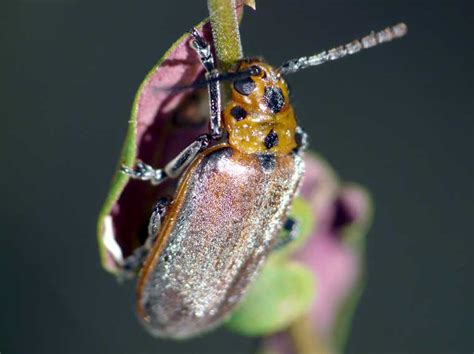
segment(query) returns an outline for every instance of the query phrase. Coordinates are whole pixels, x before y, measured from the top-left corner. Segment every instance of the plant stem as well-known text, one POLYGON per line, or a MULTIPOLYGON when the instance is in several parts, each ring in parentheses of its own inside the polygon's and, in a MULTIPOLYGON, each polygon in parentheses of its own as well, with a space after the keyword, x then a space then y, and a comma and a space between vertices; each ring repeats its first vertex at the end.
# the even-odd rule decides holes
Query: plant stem
POLYGON ((227 71, 232 67, 234 63, 242 57, 242 47, 240 37, 238 20, 236 12, 236 0, 208 0, 208 6, 212 28, 213 38, 221 71, 227 71))
POLYGON ((326 348, 322 341, 317 337, 315 332, 311 325, 311 322, 308 315, 304 315, 296 321, 290 326, 288 330, 293 342, 297 354, 329 354, 332 352, 326 348))

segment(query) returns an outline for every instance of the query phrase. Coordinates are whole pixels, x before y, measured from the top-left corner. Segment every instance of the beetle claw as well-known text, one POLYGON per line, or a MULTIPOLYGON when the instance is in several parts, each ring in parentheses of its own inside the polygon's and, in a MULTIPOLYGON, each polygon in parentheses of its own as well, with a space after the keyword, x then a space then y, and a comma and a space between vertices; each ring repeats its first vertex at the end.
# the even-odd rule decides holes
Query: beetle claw
POLYGON ((162 171, 153 169, 151 166, 146 164, 141 161, 138 161, 135 168, 133 169, 127 166, 122 165, 121 169, 122 173, 126 174, 131 178, 145 181, 150 180, 153 182, 157 180, 157 176, 159 177, 158 179, 162 179, 163 175, 162 171))

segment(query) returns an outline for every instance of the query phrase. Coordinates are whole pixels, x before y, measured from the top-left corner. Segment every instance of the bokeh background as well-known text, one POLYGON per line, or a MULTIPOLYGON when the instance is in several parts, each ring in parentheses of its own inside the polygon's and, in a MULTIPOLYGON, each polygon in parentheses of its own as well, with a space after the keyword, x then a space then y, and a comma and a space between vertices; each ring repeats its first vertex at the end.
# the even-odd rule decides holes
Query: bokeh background
MULTIPOLYGON (((262 55, 272 63, 329 48, 403 20, 409 25, 408 37, 340 61, 291 76, 294 105, 301 123, 310 134, 311 147, 327 158, 343 179, 361 183, 373 193, 376 205, 375 223, 368 237, 368 285, 357 310, 347 353, 468 353, 473 351, 472 265, 473 163, 473 9, 471 1, 402 0, 331 0, 305 1, 257 0, 257 12, 247 10, 241 27, 245 54, 262 55)), ((1 0, 0 5, 0 170, 1 197, 0 210, 0 350, 1 354, 26 353, 134 353, 250 353, 256 342, 222 330, 195 340, 178 343, 153 339, 137 323, 133 310, 133 282, 120 285, 100 268, 95 233, 96 216, 107 191, 124 136, 133 96, 144 75, 177 37, 208 14, 205 1, 159 1, 1 0)))

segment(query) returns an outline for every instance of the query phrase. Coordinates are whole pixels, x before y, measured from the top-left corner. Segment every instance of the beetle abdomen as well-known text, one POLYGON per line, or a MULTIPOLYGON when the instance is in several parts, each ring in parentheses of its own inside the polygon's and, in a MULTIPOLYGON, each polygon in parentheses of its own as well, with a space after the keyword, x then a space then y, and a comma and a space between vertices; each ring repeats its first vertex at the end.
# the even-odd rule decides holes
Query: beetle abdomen
POLYGON ((138 313, 152 334, 159 336, 181 338, 188 337, 212 328, 220 323, 238 303, 268 254, 281 228, 303 173, 303 160, 298 154, 291 154, 274 158, 242 154, 224 145, 209 150, 201 154, 185 174, 178 188, 177 195, 167 214, 155 244, 143 268, 137 289, 138 297, 137 301, 138 313))

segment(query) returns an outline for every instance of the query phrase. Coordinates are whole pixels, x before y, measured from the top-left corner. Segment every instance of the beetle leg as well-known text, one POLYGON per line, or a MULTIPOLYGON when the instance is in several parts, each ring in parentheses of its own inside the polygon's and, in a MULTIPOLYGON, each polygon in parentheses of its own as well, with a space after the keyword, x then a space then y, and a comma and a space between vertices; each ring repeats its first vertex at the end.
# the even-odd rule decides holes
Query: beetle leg
POLYGON ((208 73, 215 70, 215 64, 214 59, 212 55, 211 48, 209 44, 199 33, 196 28, 191 28, 190 33, 193 39, 191 43, 192 47, 198 54, 203 65, 208 73))
POLYGON ((128 176, 133 179, 138 179, 144 181, 150 181, 152 185, 156 185, 160 183, 167 177, 163 169, 154 169, 151 166, 139 161, 136 166, 136 168, 131 168, 122 164, 121 171, 128 176))
POLYGON ((132 254, 123 260, 122 268, 126 274, 135 274, 140 269, 152 246, 155 240, 161 225, 161 221, 165 214, 168 206, 170 202, 168 198, 160 198, 156 203, 153 209, 150 219, 148 227, 148 236, 144 244, 134 250, 132 254))
POLYGON ((307 137, 307 133, 299 126, 297 126, 295 134, 295 138, 297 145, 295 151, 298 152, 304 151, 307 147, 308 146, 307 137))
POLYGON ((162 169, 156 169, 142 162, 138 162, 136 168, 134 169, 124 165, 121 167, 121 171, 134 179, 138 179, 144 181, 150 181, 152 185, 157 185, 164 181, 167 178, 177 178, 183 170, 192 162, 199 152, 208 147, 211 139, 210 135, 204 134, 199 137, 181 152, 162 169))
POLYGON ((206 80, 209 80, 208 87, 210 114, 210 131, 211 137, 215 140, 221 139, 223 131, 221 115, 221 107, 220 84, 218 80, 211 80, 218 77, 219 73, 215 66, 215 62, 212 54, 210 45, 206 41, 198 32, 195 28, 192 28, 190 33, 193 38, 191 44, 192 48, 196 51, 206 71, 206 80))
POLYGON ((164 197, 165 198, 160 198, 154 207, 150 219, 148 227, 148 237, 145 244, 150 243, 150 247, 154 241, 161 226, 161 222, 166 212, 167 208, 170 203, 169 199, 164 197))
POLYGON ((123 272, 123 276, 127 278, 131 277, 139 271, 150 249, 144 245, 135 249, 131 255, 124 259, 121 265, 123 272))
MULTIPOLYGON (((216 140, 221 139, 223 130, 221 115, 221 105, 220 86, 219 81, 211 80, 208 85, 210 113, 210 134, 200 136, 162 169, 156 169, 142 162, 138 162, 135 169, 123 165, 120 170, 132 178, 150 182, 154 185, 158 185, 167 178, 175 178, 184 170, 200 151, 208 146, 211 139, 216 140)), ((215 66, 214 58, 213 58, 210 46, 194 27, 190 32, 193 39, 191 43, 193 48, 197 53, 206 71, 206 79, 212 79, 218 77, 219 73, 215 66)))
POLYGON ((289 243, 297 238, 299 230, 299 225, 298 221, 297 221, 291 217, 288 217, 283 226, 283 230, 287 231, 287 232, 284 237, 280 238, 274 245, 272 250, 276 250, 280 249, 285 246, 289 243))

